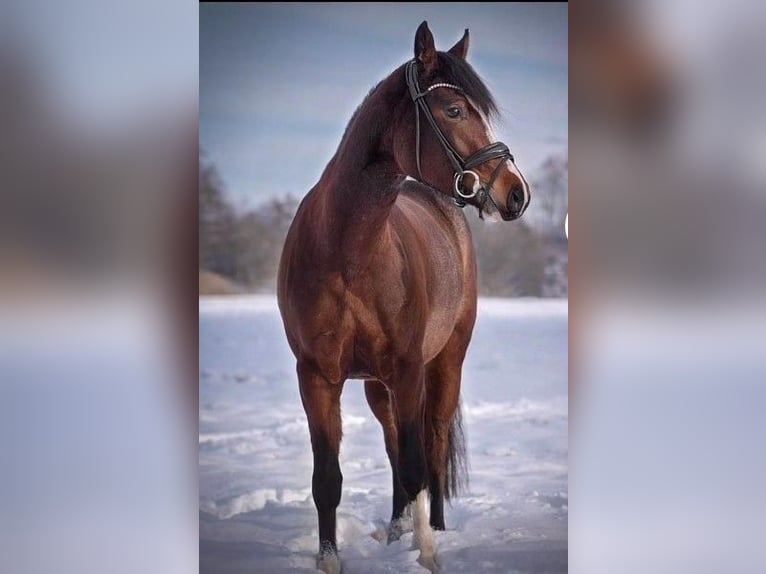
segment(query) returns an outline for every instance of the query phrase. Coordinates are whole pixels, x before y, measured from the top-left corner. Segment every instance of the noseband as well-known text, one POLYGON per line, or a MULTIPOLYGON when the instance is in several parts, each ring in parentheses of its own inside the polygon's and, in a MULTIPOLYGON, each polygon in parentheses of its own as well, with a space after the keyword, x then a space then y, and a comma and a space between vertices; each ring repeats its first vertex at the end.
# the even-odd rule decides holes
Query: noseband
POLYGON ((422 181, 422 175, 420 157, 420 113, 422 112, 431 126, 446 155, 454 169, 454 201, 457 206, 462 207, 466 206, 466 200, 478 195, 480 217, 484 206, 488 198, 494 205, 500 211, 490 191, 495 180, 505 160, 515 161, 506 144, 499 142, 494 142, 480 149, 465 160, 444 135, 425 100, 425 96, 433 90, 441 87, 450 88, 464 95, 463 89, 453 84, 443 83, 435 83, 423 91, 419 88, 417 65, 416 60, 411 60, 406 67, 406 80, 412 99, 415 104, 416 118, 416 160, 419 176, 422 181), (487 185, 483 186, 478 175, 473 169, 493 159, 502 159, 493 172, 487 185), (465 174, 470 174, 474 179, 473 189, 466 193, 463 189, 463 181, 465 174))

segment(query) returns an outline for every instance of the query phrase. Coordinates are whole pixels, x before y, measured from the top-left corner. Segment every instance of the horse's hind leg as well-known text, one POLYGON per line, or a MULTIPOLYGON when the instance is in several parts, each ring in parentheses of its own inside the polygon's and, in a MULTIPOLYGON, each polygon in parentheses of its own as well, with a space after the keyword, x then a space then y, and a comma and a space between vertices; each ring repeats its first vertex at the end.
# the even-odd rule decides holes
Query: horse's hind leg
POLYGON ((415 503, 413 509, 413 545, 420 550, 419 562, 429 568, 435 560, 435 545, 432 530, 428 522, 426 507, 427 498, 426 485, 426 465, 423 438, 423 423, 425 400, 424 364, 418 360, 401 360, 395 370, 392 388, 394 408, 397 424, 397 432, 399 456, 397 461, 400 479, 410 503, 415 503))
POLYGON ((444 513, 444 497, 449 494, 448 471, 448 461, 450 454, 450 428, 459 403, 460 381, 460 365, 454 366, 451 362, 437 358, 428 365, 426 379, 427 393, 425 442, 428 465, 428 482, 431 499, 430 525, 437 530, 445 530, 444 513))
POLYGON ((380 423, 383 429, 385 445, 392 470, 393 488, 393 506, 390 525, 388 533, 388 543, 398 540, 403 532, 401 521, 403 513, 407 505, 408 498, 399 478, 398 461, 398 435, 389 392, 382 382, 375 380, 366 380, 365 385, 365 393, 367 401, 374 415, 380 423))
POLYGON ((298 374, 301 397, 308 421, 314 460, 312 483, 312 493, 318 514, 319 542, 318 568, 330 574, 340 573, 340 563, 337 553, 336 530, 336 509, 340 501, 342 480, 338 457, 342 433, 340 409, 340 397, 344 383, 331 383, 307 366, 298 364, 298 374))
POLYGON ((440 354, 426 366, 426 388, 425 431, 426 456, 428 464, 428 482, 431 499, 430 525, 437 530, 445 530, 444 513, 444 499, 456 494, 455 489, 467 479, 465 467, 465 453, 459 409, 462 364, 466 353, 468 342, 462 331, 456 331, 440 354))

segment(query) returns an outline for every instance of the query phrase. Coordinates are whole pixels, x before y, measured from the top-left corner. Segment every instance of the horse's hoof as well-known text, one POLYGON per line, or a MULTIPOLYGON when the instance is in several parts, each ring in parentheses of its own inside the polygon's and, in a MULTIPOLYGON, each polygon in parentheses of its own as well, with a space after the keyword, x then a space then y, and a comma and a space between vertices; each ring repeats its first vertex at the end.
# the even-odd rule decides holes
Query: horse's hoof
POLYGON ((387 544, 398 541, 403 533, 402 528, 391 528, 388 532, 387 540, 387 544))
POLYGON ((342 570, 342 566, 337 551, 333 549, 324 549, 317 555, 317 569, 320 570, 326 574, 341 574, 342 570))
POLYGON ((393 542, 398 541, 404 533, 412 531, 412 523, 411 519, 406 519, 402 517, 391 522, 388 529, 388 534, 387 543, 390 544, 393 542))
POLYGON ((378 527, 377 529, 370 533, 370 535, 373 539, 382 544, 386 540, 388 535, 388 531, 387 527, 383 526, 384 527, 378 527))
POLYGON ((417 560, 420 565, 428 570, 433 573, 439 572, 441 565, 438 559, 436 554, 426 556, 421 552, 417 560))

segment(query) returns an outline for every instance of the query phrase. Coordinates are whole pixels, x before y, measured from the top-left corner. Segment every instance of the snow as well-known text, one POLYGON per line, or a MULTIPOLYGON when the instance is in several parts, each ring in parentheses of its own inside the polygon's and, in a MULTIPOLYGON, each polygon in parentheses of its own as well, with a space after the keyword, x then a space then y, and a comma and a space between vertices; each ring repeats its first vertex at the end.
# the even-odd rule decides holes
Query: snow
MULTIPOLYGON (((464 367, 463 404, 471 480, 469 491, 445 507, 447 531, 435 533, 440 572, 566 573, 567 569, 568 476, 567 423, 567 300, 481 299, 473 341, 464 367)), ((271 295, 200 298, 200 433, 199 437, 200 573, 314 571, 318 542, 315 510, 310 491, 312 461, 308 431, 297 388, 294 359, 287 345, 275 300, 271 295)), ((347 381, 342 400, 344 436, 341 452, 343 492, 338 512, 338 540, 344 573, 427 572, 417 563, 418 551, 411 550, 412 532, 390 545, 378 541, 391 512, 391 477, 380 427, 368 408, 360 381, 347 381)))

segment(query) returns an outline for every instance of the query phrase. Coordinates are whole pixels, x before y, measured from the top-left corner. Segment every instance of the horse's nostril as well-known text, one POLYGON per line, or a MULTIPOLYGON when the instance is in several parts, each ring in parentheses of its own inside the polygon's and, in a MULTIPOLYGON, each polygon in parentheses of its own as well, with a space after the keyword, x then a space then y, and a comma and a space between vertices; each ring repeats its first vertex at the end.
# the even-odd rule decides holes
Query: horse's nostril
POLYGON ((517 185, 512 188, 511 194, 512 206, 516 207, 520 207, 523 203, 524 199, 524 195, 523 188, 519 185, 517 185))

